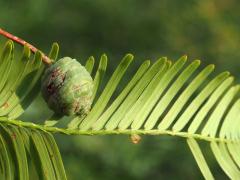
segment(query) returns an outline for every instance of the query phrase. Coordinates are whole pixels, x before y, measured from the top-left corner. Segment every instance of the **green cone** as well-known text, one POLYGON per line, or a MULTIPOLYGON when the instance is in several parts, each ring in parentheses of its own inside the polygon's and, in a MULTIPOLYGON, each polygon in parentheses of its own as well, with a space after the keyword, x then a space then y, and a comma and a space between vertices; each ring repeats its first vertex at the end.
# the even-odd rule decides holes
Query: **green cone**
POLYGON ((53 64, 48 68, 46 70, 43 76, 42 81, 42 85, 41 89, 43 97, 47 103, 50 109, 51 109, 56 113, 62 115, 76 115, 85 116, 90 110, 92 102, 93 86, 93 81, 90 75, 86 69, 75 59, 68 57, 64 57, 53 64))

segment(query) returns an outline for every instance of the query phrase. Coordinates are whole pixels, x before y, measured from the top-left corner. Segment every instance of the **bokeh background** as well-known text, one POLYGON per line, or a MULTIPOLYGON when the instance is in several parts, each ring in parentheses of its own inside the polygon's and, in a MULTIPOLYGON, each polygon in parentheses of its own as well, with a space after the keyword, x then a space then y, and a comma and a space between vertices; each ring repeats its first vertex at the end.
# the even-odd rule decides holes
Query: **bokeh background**
MULTIPOLYGON (((95 1, 85 0, 70 0, 66 1, 50 0, 33 0, 9 1, 0 0, 0 27, 32 43, 44 52, 48 52, 52 42, 60 43, 60 56, 70 56, 76 58, 84 63, 87 57, 94 55, 98 60, 102 53, 106 53, 110 58, 107 75, 108 77, 124 54, 130 52, 135 55, 135 63, 132 68, 133 72, 143 60, 150 59, 154 61, 162 55, 174 60, 185 54, 191 59, 201 59, 205 65, 212 63, 217 65, 217 73, 228 69, 236 78, 239 82, 240 75, 239 71, 240 65, 240 2, 236 0, 188 0, 184 1, 174 0, 113 0, 99 0, 95 1)), ((137 145, 131 143, 128 136, 98 136, 94 137, 80 136, 67 137, 62 135, 57 135, 56 138, 60 148, 69 180, 93 180, 98 179, 109 180, 113 179, 117 180, 174 179, 203 179, 197 166, 184 140, 180 138, 164 137, 143 137, 141 143, 137 145)), ((50 112, 39 96, 22 119, 40 122, 49 116, 50 112)), ((207 144, 202 144, 206 149, 209 164, 217 179, 227 179, 216 164, 207 144)))

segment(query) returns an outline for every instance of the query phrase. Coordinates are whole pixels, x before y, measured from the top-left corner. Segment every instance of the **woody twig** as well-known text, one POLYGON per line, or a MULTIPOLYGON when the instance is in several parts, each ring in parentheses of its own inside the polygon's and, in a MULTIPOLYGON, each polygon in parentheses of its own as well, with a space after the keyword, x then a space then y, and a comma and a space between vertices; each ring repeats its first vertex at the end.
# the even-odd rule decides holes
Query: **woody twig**
MULTIPOLYGON (((27 46, 33 53, 37 53, 35 52, 39 51, 36 47, 27 42, 20 38, 15 36, 8 32, 0 28, 0 34, 9 39, 10 39, 15 42, 24 46, 27 46)), ((42 54, 42 58, 43 62, 45 62, 47 64, 51 64, 52 62, 52 60, 47 56, 45 54, 41 52, 42 54)))

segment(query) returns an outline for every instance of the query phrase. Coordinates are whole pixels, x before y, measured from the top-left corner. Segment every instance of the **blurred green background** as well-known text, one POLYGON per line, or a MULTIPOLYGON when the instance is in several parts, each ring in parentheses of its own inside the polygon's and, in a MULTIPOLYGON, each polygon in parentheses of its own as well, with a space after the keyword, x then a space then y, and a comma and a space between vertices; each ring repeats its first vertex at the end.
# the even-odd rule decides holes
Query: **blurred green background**
MULTIPOLYGON (((239 82, 240 75, 239 71, 240 65, 240 10, 239 12, 240 2, 236 0, 218 0, 213 1, 203 0, 188 0, 184 1, 174 0, 114 0, 99 0, 95 1, 85 0, 71 0, 65 1, 49 0, 26 0, 16 1, 10 0, 6 1, 0 0, 0 27, 32 43, 44 52, 48 52, 53 41, 60 43, 60 56, 70 56, 85 62, 86 58, 93 55, 98 59, 102 53, 106 53, 110 59, 107 76, 109 76, 124 54, 130 52, 135 55, 135 64, 132 70, 134 71, 143 60, 148 59, 156 60, 159 56, 165 56, 174 60, 186 53, 190 59, 201 59, 205 65, 213 63, 217 65, 217 73, 229 69, 239 82)), ((199 170, 184 140, 179 138, 163 137, 143 137, 142 142, 136 146, 132 144, 127 136, 100 136, 96 137, 78 136, 67 137, 62 135, 57 135, 56 138, 61 151, 69 180, 91 180, 100 179, 109 180, 114 179, 118 180, 127 179, 131 180, 138 179, 203 179, 199 170)), ((37 122, 44 120, 50 113, 40 96, 29 109, 22 119, 31 120, 37 122)), ((202 145, 207 149, 206 154, 210 165, 217 179, 227 179, 220 170, 206 144, 202 145)))

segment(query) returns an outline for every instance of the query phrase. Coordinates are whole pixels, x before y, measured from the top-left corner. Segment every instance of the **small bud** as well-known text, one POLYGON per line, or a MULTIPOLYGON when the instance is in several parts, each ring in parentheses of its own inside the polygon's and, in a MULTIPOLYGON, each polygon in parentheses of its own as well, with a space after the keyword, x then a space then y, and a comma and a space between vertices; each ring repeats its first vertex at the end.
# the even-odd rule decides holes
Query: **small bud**
POLYGON ((131 138, 131 142, 134 144, 138 144, 141 140, 141 137, 137 134, 132 134, 130 138, 131 138))

